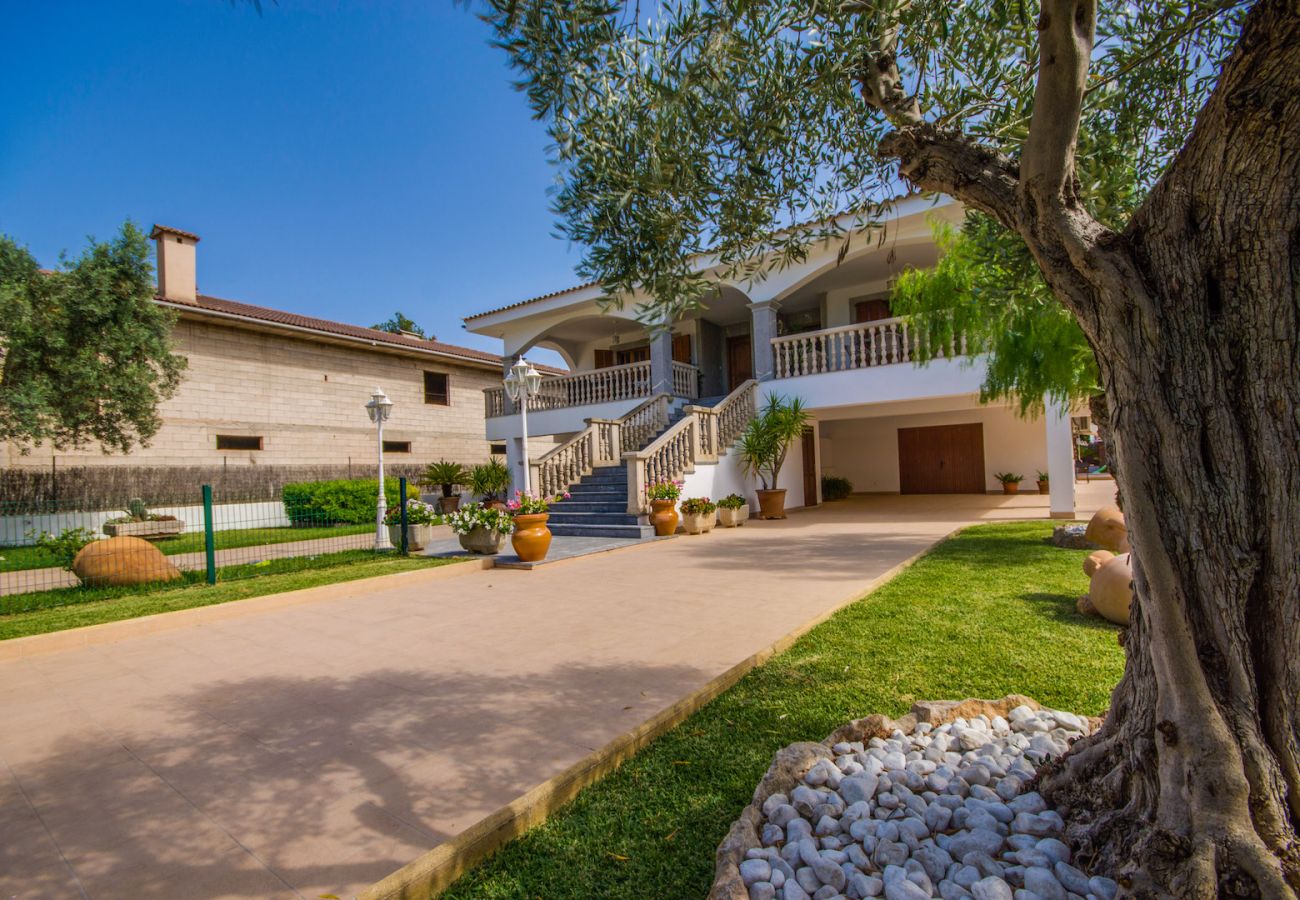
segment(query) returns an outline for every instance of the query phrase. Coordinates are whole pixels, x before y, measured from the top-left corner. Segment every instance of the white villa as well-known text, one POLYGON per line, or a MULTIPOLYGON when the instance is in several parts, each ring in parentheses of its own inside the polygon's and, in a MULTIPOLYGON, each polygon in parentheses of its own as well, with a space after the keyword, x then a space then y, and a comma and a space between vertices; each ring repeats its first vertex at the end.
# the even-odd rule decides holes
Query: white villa
MULTIPOLYGON (((1008 407, 978 403, 984 371, 979 357, 966 356, 962 340, 945 357, 920 366, 910 360, 914 340, 904 322, 889 313, 888 282, 904 269, 933 265, 938 258, 930 217, 961 223, 960 206, 916 195, 897 202, 883 239, 858 241, 841 261, 838 244, 811 249, 805 262, 775 272, 762 282, 725 284, 707 308, 652 334, 631 309, 601 311, 599 285, 582 285, 465 318, 468 331, 502 339, 505 365, 536 347, 555 349, 567 361, 572 373, 544 380, 540 394, 529 402, 529 451, 533 488, 551 491, 579 485, 563 513, 552 515, 555 534, 616 533, 645 521, 644 484, 659 478, 685 479, 684 496, 720 497, 734 491, 752 498, 755 484, 742 473, 736 453, 726 452, 766 394, 801 397, 814 419, 801 445, 792 450, 780 477, 789 508, 819 504, 822 475, 844 476, 858 493, 983 493, 1001 489, 994 472, 1022 473, 1030 490, 1038 470, 1050 474, 1050 516, 1074 517, 1075 494, 1071 412, 1051 406, 1046 417, 1027 422, 1008 407)), ((507 443, 511 471, 522 475, 520 418, 500 387, 485 390, 487 439, 507 443)))

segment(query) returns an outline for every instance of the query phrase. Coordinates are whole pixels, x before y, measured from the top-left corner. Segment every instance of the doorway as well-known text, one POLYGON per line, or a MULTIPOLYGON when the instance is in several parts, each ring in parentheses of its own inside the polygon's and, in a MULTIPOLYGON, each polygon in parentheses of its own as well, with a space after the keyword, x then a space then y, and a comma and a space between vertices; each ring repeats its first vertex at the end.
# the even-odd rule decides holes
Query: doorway
POLYGON ((968 493, 985 493, 984 449, 981 423, 905 428, 898 428, 898 442, 900 494, 968 493))
POLYGON ((802 465, 804 500, 804 506, 815 506, 818 501, 817 491, 818 487, 818 475, 816 461, 816 439, 814 430, 810 428, 805 428, 802 435, 802 465))
POLYGON ((726 340, 726 355, 728 379, 728 391, 735 390, 739 385, 753 377, 753 369, 752 346, 750 334, 729 336, 726 340))

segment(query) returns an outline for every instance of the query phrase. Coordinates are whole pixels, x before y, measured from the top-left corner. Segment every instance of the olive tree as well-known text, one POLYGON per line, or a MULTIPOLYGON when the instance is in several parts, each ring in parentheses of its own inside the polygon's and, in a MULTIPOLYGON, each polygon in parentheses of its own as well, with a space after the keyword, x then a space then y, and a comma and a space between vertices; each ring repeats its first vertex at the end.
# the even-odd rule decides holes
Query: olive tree
POLYGON ((489 0, 486 15, 551 137, 561 177, 554 199, 563 234, 586 247, 582 267, 617 299, 639 291, 647 313, 659 317, 697 305, 719 278, 755 278, 803 256, 811 242, 879 237, 893 196, 914 189, 951 196, 1019 240, 1090 346, 1107 400, 1134 555, 1136 603, 1124 639, 1128 662, 1102 730, 1077 746, 1041 786, 1070 819, 1069 835, 1084 862, 1117 874, 1138 895, 1295 897, 1300 890, 1300 357, 1300 9, 1295 0, 1146 0, 1101 4, 1091 0, 678 0, 656 8, 597 0, 489 0), (698 253, 717 264, 699 272, 698 253))

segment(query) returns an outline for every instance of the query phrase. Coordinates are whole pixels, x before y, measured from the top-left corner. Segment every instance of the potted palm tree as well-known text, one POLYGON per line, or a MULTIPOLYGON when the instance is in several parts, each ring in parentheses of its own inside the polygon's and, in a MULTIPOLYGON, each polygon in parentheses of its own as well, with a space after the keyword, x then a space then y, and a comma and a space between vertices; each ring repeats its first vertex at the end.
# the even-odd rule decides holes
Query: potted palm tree
POLYGON ((474 466, 470 471, 469 480, 470 490, 481 498, 481 502, 485 507, 506 510, 506 504, 504 499, 511 482, 510 472, 505 463, 496 457, 491 457, 488 462, 474 466))
POLYGON ((757 492, 761 519, 785 519, 784 505, 786 490, 778 487, 779 475, 791 444, 800 439, 811 418, 799 398, 787 398, 773 394, 769 396, 766 404, 756 417, 750 421, 740 439, 740 454, 742 463, 747 471, 758 478, 762 486, 757 492))
POLYGON ((445 460, 440 460, 426 467, 421 484, 427 486, 441 487, 442 495, 438 502, 443 513, 453 513, 459 506, 459 495, 454 493, 454 488, 467 483, 471 476, 461 464, 445 460))
POLYGON ((994 478, 1001 483, 1004 494, 1016 494, 1023 479, 1023 475, 1006 472, 994 473, 994 478))

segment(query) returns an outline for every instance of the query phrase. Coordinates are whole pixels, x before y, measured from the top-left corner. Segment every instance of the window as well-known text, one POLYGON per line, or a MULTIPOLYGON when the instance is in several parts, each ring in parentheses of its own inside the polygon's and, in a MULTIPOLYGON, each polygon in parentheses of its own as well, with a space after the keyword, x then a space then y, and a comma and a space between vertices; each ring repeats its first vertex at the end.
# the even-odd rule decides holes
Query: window
POLYGON ((263 438, 259 436, 235 435, 225 435, 217 434, 216 439, 216 450, 263 450, 263 438))
POLYGON ((410 453, 412 445, 410 441, 393 441, 385 440, 383 443, 383 452, 388 453, 410 453))
POLYGON ((490 445, 490 455, 499 456, 504 456, 507 452, 507 445, 503 443, 494 443, 490 445))
POLYGON ((890 318, 891 314, 890 305, 888 299, 871 299, 856 303, 854 307, 854 323, 858 324, 890 318))
POLYGON ((615 354, 618 365, 624 365, 641 362, 648 362, 650 358, 650 347, 649 349, 649 345, 627 349, 617 350, 615 354))
POLYGON ((428 404, 441 405, 445 406, 450 405, 448 383, 448 375, 444 373, 426 372, 424 374, 424 402, 428 404))

